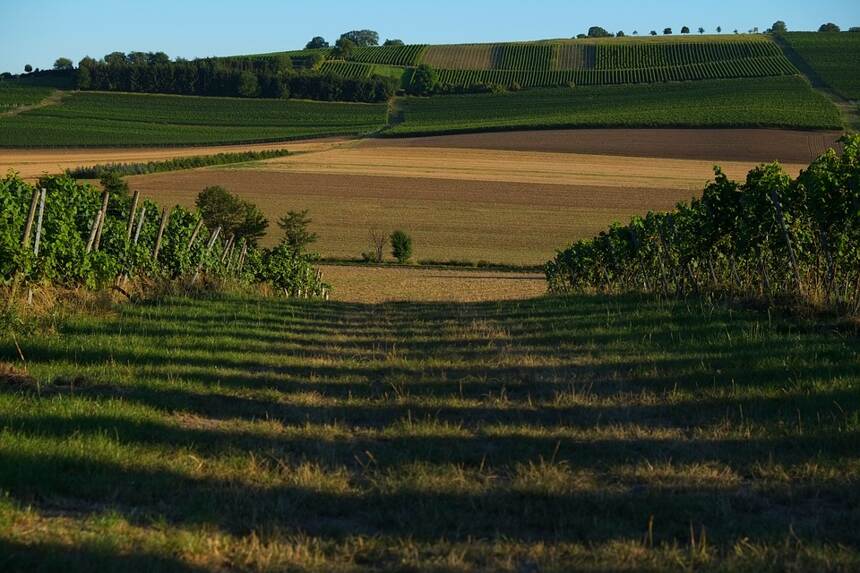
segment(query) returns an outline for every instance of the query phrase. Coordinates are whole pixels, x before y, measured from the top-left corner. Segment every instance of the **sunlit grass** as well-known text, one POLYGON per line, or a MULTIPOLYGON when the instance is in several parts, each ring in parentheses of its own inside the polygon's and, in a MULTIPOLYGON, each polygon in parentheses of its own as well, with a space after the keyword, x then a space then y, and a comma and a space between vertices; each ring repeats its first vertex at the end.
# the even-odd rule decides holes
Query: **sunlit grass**
POLYGON ((0 356, 22 376, 0 379, 0 569, 26 570, 39 565, 50 570, 303 570, 534 571, 646 569, 849 571, 860 566, 860 345, 855 337, 792 320, 689 302, 670 303, 631 297, 582 297, 474 304, 331 304, 231 297, 206 300, 175 299, 62 320, 53 331, 39 329, 16 338, 27 361, 25 374, 12 339, 2 338, 0 356))

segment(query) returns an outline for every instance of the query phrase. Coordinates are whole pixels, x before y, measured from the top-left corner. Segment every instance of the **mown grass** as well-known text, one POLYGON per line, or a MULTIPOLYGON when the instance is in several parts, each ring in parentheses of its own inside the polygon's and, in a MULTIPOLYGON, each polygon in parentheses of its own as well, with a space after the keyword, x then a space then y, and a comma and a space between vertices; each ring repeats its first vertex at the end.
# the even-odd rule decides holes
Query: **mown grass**
POLYGON ((277 100, 83 92, 70 94, 59 104, 22 113, 13 117, 0 118, 0 146, 17 147, 182 145, 276 141, 316 136, 361 134, 379 129, 385 124, 387 105, 277 100))
MULTIPOLYGON (((649 570, 850 571, 860 566, 860 345, 856 338, 759 313, 629 297, 583 297, 475 304, 402 303, 378 306, 225 297, 208 300, 173 299, 119 309, 108 315, 56 319, 53 332, 40 329, 17 337, 32 380, 6 374, 0 394, 0 535, 0 570, 142 570, 475 571, 649 570)), ((17 361, 16 345, 4 331, 0 359, 17 361)))
POLYGON ((723 80, 630 86, 579 87, 487 95, 448 96, 441 98, 402 98, 396 102, 404 120, 385 133, 400 136, 519 129, 609 127, 774 127, 816 129, 840 129, 842 124, 838 110, 825 96, 817 93, 800 76, 749 80, 723 80))

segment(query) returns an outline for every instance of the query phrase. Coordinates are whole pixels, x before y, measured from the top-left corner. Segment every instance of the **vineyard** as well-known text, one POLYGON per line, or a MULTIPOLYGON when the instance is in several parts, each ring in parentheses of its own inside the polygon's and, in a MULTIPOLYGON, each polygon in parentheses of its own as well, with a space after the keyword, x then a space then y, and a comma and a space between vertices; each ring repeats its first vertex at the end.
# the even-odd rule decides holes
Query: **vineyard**
POLYGON ((350 59, 355 62, 375 64, 406 66, 413 66, 418 64, 424 51, 428 47, 425 45, 408 45, 403 46, 364 47, 356 48, 353 51, 350 59))
POLYGON ((372 64, 358 63, 350 61, 336 60, 328 60, 321 65, 320 70, 325 73, 330 73, 339 75, 348 78, 363 78, 370 77, 373 73, 375 66, 372 64))
POLYGON ((0 114, 22 106, 32 105, 40 102, 52 94, 54 90, 50 88, 22 86, 9 86, 0 81, 0 114))
POLYGON ((603 43, 595 46, 595 68, 603 70, 648 68, 718 62, 735 62, 749 59, 772 58, 784 58, 782 51, 775 43, 763 41, 736 42, 722 42, 639 44, 627 43, 603 43))
POLYGON ((506 86, 517 84, 523 87, 544 87, 568 85, 594 86, 607 85, 634 84, 719 79, 756 78, 797 75, 797 71, 788 61, 781 57, 760 57, 733 61, 678 65, 653 68, 538 71, 487 70, 481 71, 455 70, 439 70, 439 76, 441 84, 452 85, 495 84, 506 86))
MULTIPOLYGON (((382 63, 404 66, 426 63, 438 70, 440 83, 444 86, 498 85, 505 86, 517 85, 529 88, 568 85, 609 85, 717 79, 752 78, 797 75, 798 71, 784 55, 777 44, 764 37, 734 38, 720 38, 678 39, 615 39, 611 42, 587 40, 583 41, 427 46, 409 46, 397 48, 361 48, 352 57, 353 62, 382 63)), ((323 68, 345 73, 354 78, 371 71, 342 63, 334 63, 323 68)))
POLYGON ((671 295, 714 293, 722 295, 801 299, 851 314, 860 313, 860 136, 845 139, 842 156, 831 150, 822 155, 794 180, 776 163, 761 166, 750 172, 744 184, 731 181, 717 169, 715 180, 705 188, 703 198, 680 204, 672 213, 651 213, 635 218, 627 226, 615 225, 594 239, 577 242, 546 265, 546 272, 552 293, 592 291, 609 292, 643 291, 671 295))
POLYGON ((246 142, 279 141, 314 136, 363 134, 380 128, 385 124, 386 105, 252 99, 79 92, 70 94, 59 104, 22 113, 13 117, 0 117, 0 146, 13 147, 186 145, 246 142))
POLYGON ((815 92, 804 79, 796 77, 755 80, 727 80, 628 86, 603 86, 541 90, 499 94, 448 96, 444 98, 404 98, 397 101, 404 121, 384 134, 397 136, 502 130, 522 128, 605 127, 666 127, 675 126, 708 127, 766 126, 817 129, 841 128, 841 120, 838 112, 826 97, 815 92))
POLYGON ((852 100, 860 100, 860 33, 789 33, 781 36, 781 40, 786 42, 814 71, 822 80, 844 98, 852 100))
POLYGON ((65 176, 43 178, 36 189, 13 174, 0 180, 0 203, 3 223, 0 227, 0 283, 12 285, 11 302, 18 288, 51 285, 66 288, 102 289, 146 282, 181 281, 190 285, 225 280, 252 283, 269 283, 277 292, 292 296, 323 296, 327 288, 304 255, 290 251, 283 244, 271 250, 259 250, 253 241, 231 234, 220 226, 206 229, 200 213, 179 207, 163 208, 152 201, 101 191, 65 176))

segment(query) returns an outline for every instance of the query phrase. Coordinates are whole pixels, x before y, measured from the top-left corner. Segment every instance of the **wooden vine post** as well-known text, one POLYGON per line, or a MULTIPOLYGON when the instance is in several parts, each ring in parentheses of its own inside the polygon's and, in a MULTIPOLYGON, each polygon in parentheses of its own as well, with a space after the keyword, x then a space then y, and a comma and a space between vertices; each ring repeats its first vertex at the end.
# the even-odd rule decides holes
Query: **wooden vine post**
POLYGON ((157 262, 162 243, 164 233, 166 229, 171 210, 169 209, 163 209, 162 214, 161 221, 158 232, 152 255, 153 261, 157 262))
POLYGON ((103 197, 102 206, 98 212, 92 226, 88 242, 86 248, 86 253, 88 254, 92 252, 95 247, 97 236, 100 236, 100 230, 106 215, 110 195, 109 192, 104 192, 103 197))
POLYGON ((780 226, 781 232, 788 251, 790 266, 794 276, 797 292, 803 297, 803 288, 797 261, 782 209, 781 203, 775 189, 771 187, 770 192, 770 196, 774 206, 778 222, 780 226))
MULTIPOLYGON (((44 213, 46 198, 46 189, 42 188, 40 191, 40 196, 38 212, 36 223, 36 231, 33 249, 34 260, 38 259, 40 248, 42 231, 44 219, 44 213)), ((28 289, 28 305, 32 305, 33 299, 33 291, 32 287, 28 289)))
MULTIPOLYGON (((29 247, 32 231, 37 209, 40 191, 34 188, 31 204, 25 226, 24 232, 21 241, 21 247, 24 252, 29 247)), ((21 268, 16 271, 11 288, 7 308, 11 308, 14 301, 21 278, 21 268)))
POLYGON ((131 242, 137 208, 139 203, 140 195, 139 191, 135 191, 133 197, 129 217, 127 228, 127 242, 131 242))

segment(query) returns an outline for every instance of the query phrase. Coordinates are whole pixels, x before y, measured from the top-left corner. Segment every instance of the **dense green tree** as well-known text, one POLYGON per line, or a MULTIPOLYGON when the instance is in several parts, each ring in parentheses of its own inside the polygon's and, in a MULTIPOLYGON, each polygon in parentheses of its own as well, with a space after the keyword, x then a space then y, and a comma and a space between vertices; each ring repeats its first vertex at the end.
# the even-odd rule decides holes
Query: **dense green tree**
POLYGON ((624 32, 623 31, 619 31, 616 33, 616 37, 624 37, 626 36, 624 32))
POLYGON ((242 71, 239 77, 238 94, 242 97, 246 97, 250 98, 257 97, 259 94, 260 88, 258 79, 256 75, 249 71, 242 71))
POLYGON ((576 38, 579 39, 586 39, 588 36, 586 34, 580 33, 581 34, 577 34, 576 38))
POLYGON ((650 33, 651 36, 657 36, 658 34, 656 30, 652 30, 650 33))
POLYGON ((25 73, 30 73, 33 71, 33 67, 29 64, 28 64, 24 66, 24 69, 25 73))
POLYGON ((387 39, 383 44, 383 46, 391 47, 396 46, 404 46, 405 44, 402 40, 398 39, 387 39))
POLYGON ((166 53, 162 52, 151 52, 147 54, 147 63, 150 65, 165 65, 170 63, 170 58, 166 53))
POLYGON ((343 34, 342 34, 340 38, 349 40, 359 47, 364 47, 379 46, 379 35, 377 32, 370 30, 354 30, 343 34))
POLYGON ((787 24, 783 21, 779 20, 774 23, 771 28, 771 33, 779 34, 788 32, 787 24))
POLYGON ((721 26, 717 26, 716 31, 718 34, 722 33, 722 28, 721 26))
POLYGON ((856 32, 860 32, 860 27, 851 27, 850 29, 849 27, 849 32, 856 33, 856 32))
POLYGON ((612 37, 612 34, 603 28, 598 26, 593 26, 589 28, 587 35, 591 38, 599 38, 612 37))
POLYGON ((113 52, 104 56, 104 60, 108 65, 117 66, 121 66, 129 63, 126 55, 122 52, 113 52))
POLYGON ((408 263, 412 256, 413 249, 411 237, 403 231, 397 230, 391 234, 390 241, 392 248, 392 256, 401 264, 408 263))
POLYGON ((681 30, 681 33, 684 34, 689 34, 690 32, 690 28, 687 26, 683 26, 681 30))
POLYGON ((239 198, 220 186, 213 186, 205 189, 198 195, 196 203, 205 224, 212 231, 221 226, 223 236, 234 236, 237 240, 244 239, 253 245, 263 236, 268 226, 268 222, 255 205, 239 198))
POLYGON ((351 56, 353 51, 357 46, 355 42, 347 38, 341 37, 336 43, 332 56, 337 59, 348 60, 351 56))
POLYGON ((316 36, 310 41, 306 44, 306 49, 321 49, 330 47, 329 43, 321 36, 316 36))
POLYGON ((698 30, 699 34, 703 34, 705 33, 705 29, 703 27, 699 27, 698 30))
POLYGON ((840 32, 841 30, 839 26, 833 23, 826 23, 821 26, 818 31, 820 32, 831 33, 840 32))
POLYGON ((126 57, 127 63, 134 65, 144 65, 148 64, 148 55, 144 52, 134 51, 128 53, 126 57))
POLYGON ((311 244, 315 243, 318 239, 318 235, 310 231, 309 228, 312 221, 308 216, 308 210, 301 211, 289 211, 287 215, 281 218, 278 222, 278 226, 283 230, 285 235, 283 240, 284 244, 288 245, 291 251, 297 254, 303 254, 311 244))
POLYGON ((55 61, 54 66, 54 70, 65 71, 73 69, 73 64, 72 60, 64 57, 60 57, 55 61))
POLYGON ((672 35, 673 33, 673 32, 672 28, 666 27, 668 28, 664 28, 663 34, 666 35, 672 35))
POLYGON ((409 90, 414 95, 426 96, 432 94, 438 85, 438 75, 435 69, 428 64, 420 64, 413 73, 412 81, 409 90))

